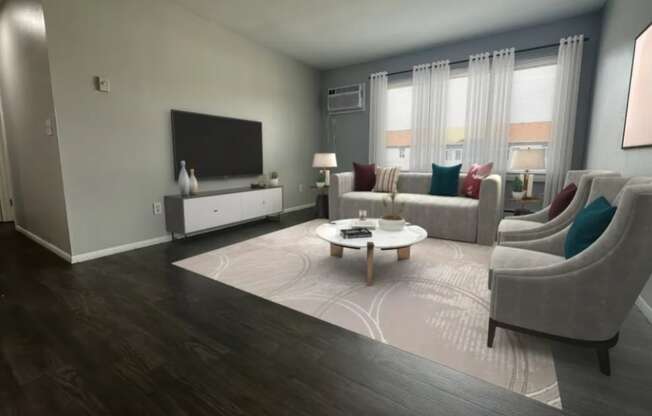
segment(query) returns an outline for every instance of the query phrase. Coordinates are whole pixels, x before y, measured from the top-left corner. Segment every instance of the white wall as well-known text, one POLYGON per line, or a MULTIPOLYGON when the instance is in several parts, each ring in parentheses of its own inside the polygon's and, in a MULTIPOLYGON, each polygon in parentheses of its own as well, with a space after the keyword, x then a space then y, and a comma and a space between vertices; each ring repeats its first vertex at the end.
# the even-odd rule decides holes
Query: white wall
MULTIPOLYGON (((299 184, 308 185, 312 179, 311 156, 319 144, 318 72, 294 60, 253 43, 185 9, 171 0, 44 0, 53 91, 62 151, 63 170, 73 255, 158 237, 165 234, 164 217, 152 215, 152 203, 176 191, 173 174, 169 111, 173 108, 263 121, 264 171, 277 170, 285 187, 285 207, 310 203, 314 197, 309 191, 298 192, 299 184), (93 90, 93 75, 107 76, 111 83, 111 94, 100 93, 93 90)), ((248 184, 252 179, 234 181, 217 181, 201 184, 207 189, 248 184)))
POLYGON ((45 133, 45 119, 53 117, 54 113, 49 68, 45 28, 41 3, 37 0, 7 0, 1 5, 0 20, 0 85, 8 154, 10 161, 15 203, 15 221, 21 227, 65 252, 71 252, 65 205, 58 137, 55 130, 51 137, 45 133))
MULTIPOLYGON (((622 150, 621 147, 635 38, 652 20, 652 0, 636 0, 618 1, 610 0, 605 8, 598 62, 596 82, 594 89, 593 107, 586 162, 587 168, 610 169, 620 172, 624 175, 641 175, 652 176, 652 148, 622 150)), ((643 294, 644 299, 652 306, 652 283, 648 282, 643 294)))

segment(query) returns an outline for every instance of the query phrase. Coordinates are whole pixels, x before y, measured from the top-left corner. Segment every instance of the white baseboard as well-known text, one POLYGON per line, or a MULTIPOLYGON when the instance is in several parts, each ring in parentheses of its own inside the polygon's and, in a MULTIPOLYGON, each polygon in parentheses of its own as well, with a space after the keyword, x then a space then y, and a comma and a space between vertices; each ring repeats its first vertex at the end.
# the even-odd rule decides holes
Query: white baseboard
POLYGON ((53 244, 15 223, 15 229, 19 232, 43 247, 47 249, 60 257, 70 263, 72 263, 72 258, 71 254, 65 251, 53 244))
POLYGON ((315 203, 308 203, 310 204, 306 204, 293 207, 287 208, 283 210, 283 213, 287 213, 301 210, 313 207, 315 206, 315 203))
POLYGON ((171 241, 171 235, 166 235, 150 239, 139 241, 122 245, 80 254, 72 256, 72 263, 77 263, 91 260, 124 252, 146 247, 171 241))
POLYGON ((639 296, 636 302, 636 304, 640 310, 650 323, 652 324, 652 306, 651 306, 640 296, 639 296))

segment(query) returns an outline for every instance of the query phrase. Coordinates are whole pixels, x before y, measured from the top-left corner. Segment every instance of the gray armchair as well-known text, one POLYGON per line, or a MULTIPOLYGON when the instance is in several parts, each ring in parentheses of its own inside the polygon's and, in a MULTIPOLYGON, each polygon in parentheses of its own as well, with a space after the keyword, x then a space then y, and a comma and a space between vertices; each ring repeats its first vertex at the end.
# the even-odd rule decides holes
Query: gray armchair
POLYGON ((492 346, 495 332, 498 327, 556 339, 597 349, 601 372, 610 375, 609 349, 616 344, 620 327, 652 272, 652 257, 649 252, 652 241, 652 178, 635 178, 603 177, 594 179, 588 202, 602 195, 618 208, 609 226, 597 241, 577 256, 567 259, 563 255, 565 238, 570 227, 544 238, 521 242, 509 242, 495 248, 492 256, 489 274, 491 293, 488 346, 492 346))
POLYGON ((572 222, 577 214, 584 206, 588 198, 592 182, 594 178, 604 176, 621 176, 618 174, 610 171, 600 170, 573 170, 567 172, 564 187, 574 182, 578 188, 574 198, 568 207, 562 213, 552 220, 549 220, 549 206, 533 214, 515 217, 506 218, 501 221, 498 228, 498 243, 512 241, 523 241, 541 238, 554 234, 562 230, 572 222))

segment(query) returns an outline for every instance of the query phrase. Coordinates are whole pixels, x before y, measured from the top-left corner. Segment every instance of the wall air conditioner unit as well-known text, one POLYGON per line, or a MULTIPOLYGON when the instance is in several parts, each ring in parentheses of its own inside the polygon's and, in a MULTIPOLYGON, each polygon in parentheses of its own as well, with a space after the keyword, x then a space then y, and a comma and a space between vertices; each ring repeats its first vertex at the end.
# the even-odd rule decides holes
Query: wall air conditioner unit
POLYGON ((363 83, 358 84, 328 89, 327 105, 328 113, 331 114, 345 113, 365 110, 365 84, 363 83))

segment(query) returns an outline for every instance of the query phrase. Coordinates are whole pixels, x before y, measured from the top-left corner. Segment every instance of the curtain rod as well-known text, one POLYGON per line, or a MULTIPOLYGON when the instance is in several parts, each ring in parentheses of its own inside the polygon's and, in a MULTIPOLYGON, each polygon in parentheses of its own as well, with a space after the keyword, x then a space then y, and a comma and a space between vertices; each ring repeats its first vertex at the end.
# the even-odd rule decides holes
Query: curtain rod
MULTIPOLYGON (((549 44, 533 47, 523 49, 515 50, 514 54, 529 52, 537 50, 545 49, 553 47, 557 47, 561 44, 559 42, 557 43, 549 44)), ((412 73, 413 72, 412 68, 407 70, 405 70, 388 73, 387 76, 391 76, 408 73, 412 73)), ((450 62, 449 65, 453 65, 470 62, 468 58, 464 59, 450 62)), ((587 42, 591 39, 588 37, 584 37, 584 42, 587 42)))

